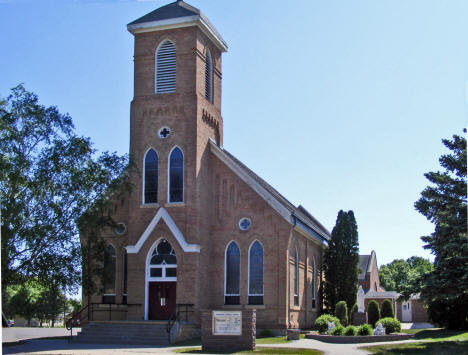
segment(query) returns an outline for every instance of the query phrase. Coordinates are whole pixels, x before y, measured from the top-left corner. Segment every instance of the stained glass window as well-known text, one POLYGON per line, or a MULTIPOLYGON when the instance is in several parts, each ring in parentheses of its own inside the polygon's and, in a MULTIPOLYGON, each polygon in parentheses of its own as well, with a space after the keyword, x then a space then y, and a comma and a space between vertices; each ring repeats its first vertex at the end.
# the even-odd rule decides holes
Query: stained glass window
POLYGON ((298 272, 299 274, 298 258, 297 251, 295 251, 294 258, 294 305, 297 306, 299 305, 299 295, 298 297, 299 289, 299 277, 298 272))
POLYGON ((183 202, 183 154, 180 148, 176 147, 170 154, 169 171, 169 202, 183 202))
POLYGON ((152 148, 146 154, 145 159, 144 170, 144 203, 157 203, 158 178, 158 157, 156 153, 152 148))
POLYGON ((262 245, 256 240, 252 245, 249 252, 249 304, 263 304, 263 270, 264 254, 262 245))
POLYGON ((240 250, 238 246, 235 242, 231 242, 227 248, 225 258, 225 304, 240 304, 240 250))
POLYGON ((104 251, 103 279, 103 295, 115 295, 115 286, 116 264, 116 254, 115 250, 113 246, 109 244, 106 247, 104 251))

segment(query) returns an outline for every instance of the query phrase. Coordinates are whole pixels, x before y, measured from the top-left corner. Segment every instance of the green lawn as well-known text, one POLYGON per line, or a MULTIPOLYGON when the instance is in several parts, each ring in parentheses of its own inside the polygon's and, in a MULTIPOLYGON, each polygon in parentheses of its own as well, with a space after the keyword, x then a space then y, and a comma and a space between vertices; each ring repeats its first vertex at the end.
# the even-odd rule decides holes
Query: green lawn
POLYGON ((400 344, 379 345, 360 348, 375 354, 382 355, 395 355, 399 354, 404 355, 414 354, 445 355, 457 355, 468 354, 468 332, 460 331, 449 331, 441 329, 423 329, 419 330, 415 329, 413 330, 402 330, 406 333, 415 334, 415 339, 422 340, 419 342, 400 344))
MULTIPOLYGON (((313 349, 289 348, 274 348, 262 347, 258 347, 253 351, 244 351, 233 353, 234 354, 270 354, 274 355, 278 354, 299 355, 320 355, 324 354, 323 352, 313 349)), ((173 350, 178 353, 199 354, 203 354, 203 353, 200 347, 196 347, 192 348, 178 349, 173 350)))
MULTIPOLYGON (((276 337, 257 337, 256 342, 256 344, 275 344, 286 343, 291 342, 287 340, 286 336, 278 336, 276 337)), ((173 344, 176 346, 201 346, 201 339, 194 339, 192 340, 184 341, 173 344)), ((305 334, 300 334, 300 339, 304 339, 305 338, 305 334)))

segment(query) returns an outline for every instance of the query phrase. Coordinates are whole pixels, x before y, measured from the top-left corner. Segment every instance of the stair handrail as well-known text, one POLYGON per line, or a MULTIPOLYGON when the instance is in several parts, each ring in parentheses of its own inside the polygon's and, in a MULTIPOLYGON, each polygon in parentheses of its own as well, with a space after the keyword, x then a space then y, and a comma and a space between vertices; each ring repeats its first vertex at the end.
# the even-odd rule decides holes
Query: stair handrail
POLYGON ((189 306, 191 308, 195 305, 193 304, 176 304, 176 308, 172 313, 170 316, 166 325, 166 330, 168 334, 168 340, 171 345, 171 331, 176 322, 180 320, 180 316, 181 312, 180 308, 185 305, 185 309, 184 313, 186 314, 186 321, 188 321, 188 313, 192 313, 194 311, 190 310, 188 310, 189 306))
POLYGON ((77 325, 81 326, 82 321, 87 319, 89 314, 89 312, 84 313, 86 314, 82 317, 83 312, 89 309, 89 304, 88 304, 70 318, 66 321, 65 325, 67 330, 70 330, 70 342, 72 339, 73 327, 76 327, 77 325))

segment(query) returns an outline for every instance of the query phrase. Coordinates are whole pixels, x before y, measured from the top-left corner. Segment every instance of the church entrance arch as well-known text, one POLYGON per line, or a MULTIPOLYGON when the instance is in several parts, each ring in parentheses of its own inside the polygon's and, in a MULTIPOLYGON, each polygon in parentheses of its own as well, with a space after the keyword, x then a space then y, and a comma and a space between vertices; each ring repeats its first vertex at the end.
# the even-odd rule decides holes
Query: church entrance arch
POLYGON ((177 260, 175 252, 171 244, 165 239, 160 239, 152 249, 150 249, 149 260, 146 271, 147 287, 146 303, 147 315, 146 319, 151 320, 168 320, 176 308, 177 260))

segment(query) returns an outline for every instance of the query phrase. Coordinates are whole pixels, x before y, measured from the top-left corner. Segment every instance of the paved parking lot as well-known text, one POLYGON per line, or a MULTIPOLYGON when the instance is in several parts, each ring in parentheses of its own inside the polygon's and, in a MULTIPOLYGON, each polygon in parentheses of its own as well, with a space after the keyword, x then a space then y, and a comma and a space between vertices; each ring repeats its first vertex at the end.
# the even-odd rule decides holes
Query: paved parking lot
MULTIPOLYGON (((70 336, 70 331, 67 331, 66 328, 51 328, 29 327, 11 327, 7 328, 2 328, 2 343, 10 343, 24 340, 33 339, 53 337, 66 336, 70 336)), ((74 335, 82 329, 74 327, 73 332, 74 335)))

